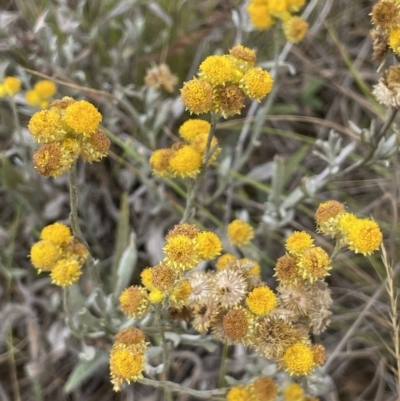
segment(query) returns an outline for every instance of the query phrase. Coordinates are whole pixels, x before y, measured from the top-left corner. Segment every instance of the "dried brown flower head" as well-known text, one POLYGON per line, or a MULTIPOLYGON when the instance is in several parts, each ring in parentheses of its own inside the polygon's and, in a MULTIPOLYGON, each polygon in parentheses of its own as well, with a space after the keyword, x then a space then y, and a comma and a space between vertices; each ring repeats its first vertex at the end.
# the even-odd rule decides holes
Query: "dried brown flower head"
POLYGON ((396 1, 388 0, 381 0, 373 6, 371 16, 371 22, 375 25, 386 30, 400 25, 400 9, 399 5, 396 1))
POLYGON ((178 77, 171 73, 169 66, 163 63, 158 66, 156 66, 147 71, 147 73, 144 79, 147 86, 157 89, 161 87, 167 92, 172 93, 174 90, 174 88, 178 81, 178 77))
POLYGON ((386 31, 375 29, 374 29, 370 31, 370 33, 373 44, 373 53, 372 60, 375 61, 380 62, 383 60, 389 49, 388 42, 388 35, 386 31))
POLYGON ((194 239, 200 232, 200 230, 196 225, 187 223, 184 223, 176 225, 175 224, 174 228, 169 231, 166 237, 166 240, 170 238, 171 237, 179 235, 184 235, 192 239, 194 239))
POLYGON ((250 390, 252 394, 255 398, 254 399, 258 401, 272 401, 276 399, 278 392, 278 386, 276 382, 272 378, 265 376, 261 376, 254 381, 250 386, 250 390))
POLYGON ((236 343, 240 341, 245 337, 248 332, 249 328, 248 316, 243 308, 239 308, 235 309, 231 309, 223 316, 222 321, 223 331, 226 336, 232 343, 236 343))
POLYGON ((247 291, 247 282, 243 275, 236 271, 232 269, 225 269, 216 273, 214 277, 212 289, 212 294, 217 301, 221 304, 222 308, 229 308, 233 307, 237 305, 243 300, 246 295, 247 291))
POLYGON ((191 274, 187 276, 189 282, 192 290, 189 299, 189 304, 193 304, 202 303, 210 296, 211 290, 211 275, 202 271, 198 271, 191 274))
POLYGON ((219 312, 220 312, 220 308, 217 301, 210 296, 203 304, 193 305, 193 314, 194 318, 192 322, 192 325, 198 332, 203 333, 207 331, 217 320, 219 312))
POLYGON ((298 268, 297 263, 295 258, 287 254, 278 259, 275 268, 275 273, 274 275, 280 283, 292 283, 296 281, 299 277, 298 268))
POLYGON ((326 352, 325 347, 321 344, 317 344, 311 347, 312 350, 314 358, 314 361, 316 365, 321 366, 323 365, 326 359, 326 352))
POLYGON ((293 312, 298 316, 304 316, 308 313, 310 306, 308 289, 305 283, 301 282, 301 283, 287 285, 287 286, 282 285, 278 286, 277 291, 279 295, 279 301, 281 306, 293 312))
POLYGON ((161 262, 157 265, 152 268, 152 284, 158 289, 162 291, 166 291, 171 288, 175 281, 175 275, 174 270, 170 267, 161 262))

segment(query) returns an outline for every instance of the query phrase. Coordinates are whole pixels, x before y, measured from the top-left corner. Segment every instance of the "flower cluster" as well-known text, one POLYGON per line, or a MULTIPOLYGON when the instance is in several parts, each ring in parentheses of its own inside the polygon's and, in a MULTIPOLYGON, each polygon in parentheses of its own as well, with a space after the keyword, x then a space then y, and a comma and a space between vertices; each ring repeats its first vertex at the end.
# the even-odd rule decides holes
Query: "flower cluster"
POLYGON ((148 343, 146 342, 144 333, 140 330, 134 327, 130 327, 122 330, 115 335, 114 342, 110 354, 110 365, 111 381, 114 386, 114 391, 119 391, 123 381, 135 381, 138 379, 143 377, 142 374, 145 368, 145 356, 148 343))
POLYGON ((28 104, 36 107, 45 108, 49 106, 49 101, 55 94, 57 90, 56 85, 52 81, 46 80, 40 80, 34 85, 33 89, 26 92, 25 97, 28 104))
POLYGON ((35 152, 33 156, 33 163, 38 172, 46 177, 51 176, 56 177, 69 170, 75 160, 79 157, 88 162, 98 161, 108 153, 110 142, 103 130, 98 127, 103 117, 92 104, 84 100, 76 101, 69 97, 65 97, 60 100, 53 101, 48 108, 35 113, 29 121, 28 128, 35 141, 42 144, 35 152))
POLYGON ((174 91, 174 88, 178 81, 178 77, 171 73, 169 66, 164 63, 159 65, 152 68, 148 70, 144 80, 147 86, 154 88, 158 90, 162 87, 166 92, 171 93, 174 91))
POLYGON ((276 21, 281 21, 284 34, 288 41, 294 43, 300 42, 305 36, 308 30, 308 26, 307 22, 298 16, 292 14, 298 12, 305 2, 305 0, 250 0, 247 9, 251 23, 259 30, 269 30, 276 21))
MULTIPOLYGON (((207 142, 211 126, 209 122, 199 119, 189 119, 179 127, 179 133, 183 141, 175 143, 171 148, 165 148, 154 151, 150 159, 150 164, 154 174, 161 177, 173 177, 178 176, 184 178, 186 177, 193 178, 200 172, 203 159, 205 154, 207 142)), ((213 137, 210 144, 210 149, 214 149, 211 157, 209 163, 215 162, 216 158, 220 151, 217 139, 213 137)))
POLYGON ((70 286, 78 280, 81 274, 81 270, 85 262, 90 255, 85 245, 73 237, 69 228, 63 224, 57 222, 42 229, 40 236, 41 240, 37 242, 31 247, 30 258, 33 265, 39 272, 44 271, 50 272, 52 283, 62 287, 70 286))
POLYGON ((377 223, 370 219, 362 219, 358 218, 353 214, 346 212, 344 205, 334 200, 330 200, 320 205, 316 212, 315 217, 317 228, 321 233, 335 237, 341 241, 342 245, 348 246, 348 248, 356 253, 360 253, 364 255, 369 255, 380 248, 382 240, 382 234, 377 223))
POLYGON ((261 68, 255 66, 256 56, 254 51, 241 45, 237 45, 230 50, 228 55, 215 55, 207 57, 200 65, 199 69, 198 78, 185 82, 181 92, 182 100, 186 107, 191 113, 200 114, 211 111, 226 118, 235 114, 239 114, 244 105, 245 96, 260 101, 272 90, 273 80, 270 74, 261 68))
POLYGON ((19 92, 21 86, 21 82, 19 78, 11 76, 7 76, 0 84, 0 98, 7 96, 13 96, 17 93, 19 92))
POLYGON ((278 386, 278 383, 271 378, 266 376, 261 376, 249 384, 245 385, 239 385, 231 387, 231 388, 226 395, 226 401, 246 401, 250 400, 255 401, 273 401, 277 399, 280 392, 281 392, 283 401, 319 401, 319 399, 307 396, 300 385, 296 383, 292 383, 287 386, 281 391, 278 386))

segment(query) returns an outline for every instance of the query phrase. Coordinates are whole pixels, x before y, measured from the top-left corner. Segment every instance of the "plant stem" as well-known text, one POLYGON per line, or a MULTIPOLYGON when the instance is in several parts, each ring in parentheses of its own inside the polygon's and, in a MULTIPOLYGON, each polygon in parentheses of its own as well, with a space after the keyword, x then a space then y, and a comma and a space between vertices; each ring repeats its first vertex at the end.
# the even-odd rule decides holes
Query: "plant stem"
POLYGON ((211 127, 208 136, 207 140, 200 173, 196 177, 188 191, 186 205, 184 213, 180 223, 183 223, 191 220, 195 216, 195 211, 193 206, 199 191, 202 184, 207 170, 208 164, 212 156, 216 149, 216 147, 211 148, 211 144, 213 137, 215 133, 219 115, 211 112, 211 127))
POLYGON ((159 387, 169 388, 173 391, 179 392, 191 395, 195 397, 200 398, 210 399, 216 397, 219 399, 223 399, 217 396, 223 396, 228 389, 226 388, 210 390, 201 391, 192 389, 178 384, 173 382, 167 381, 161 381, 144 378, 137 381, 143 384, 152 386, 156 388, 159 387))
POLYGON ((225 381, 226 369, 226 365, 229 347, 227 343, 225 342, 224 341, 221 356, 221 360, 220 367, 218 384, 218 388, 222 388, 226 383, 225 381))
POLYGON ((330 258, 331 262, 333 262, 339 253, 341 249, 341 239, 339 236, 336 240, 336 242, 334 250, 330 258))

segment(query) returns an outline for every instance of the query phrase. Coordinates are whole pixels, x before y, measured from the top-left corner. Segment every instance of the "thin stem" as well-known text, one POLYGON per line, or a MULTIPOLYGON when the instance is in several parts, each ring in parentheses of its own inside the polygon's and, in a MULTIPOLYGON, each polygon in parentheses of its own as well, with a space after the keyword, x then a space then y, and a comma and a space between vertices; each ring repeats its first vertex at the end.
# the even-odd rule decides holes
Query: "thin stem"
POLYGON ((341 249, 342 245, 341 243, 341 239, 339 236, 336 240, 336 242, 334 250, 330 258, 332 262, 333 262, 339 253, 341 249))
POLYGON ((218 388, 222 388, 226 383, 225 379, 226 371, 226 365, 228 354, 229 347, 227 343, 223 343, 223 347, 222 349, 220 367, 218 384, 218 388))
POLYGON ((227 392, 228 388, 201 391, 192 389, 178 384, 173 382, 167 381, 162 381, 154 380, 143 378, 137 381, 143 384, 152 386, 156 388, 159 387, 168 388, 173 391, 191 395, 199 398, 203 398, 207 399, 214 398, 218 397, 218 399, 222 399, 217 396, 223 396, 227 392))
MULTIPOLYGON (((160 304, 156 306, 155 319, 157 328, 160 335, 163 354, 163 371, 162 373, 163 379, 167 380, 169 371, 170 363, 170 356, 167 342, 166 340, 164 331, 161 320, 161 309, 162 305, 160 304)), ((171 391, 169 387, 164 387, 164 391, 165 397, 167 401, 173 401, 171 391)))
POLYGON ((194 203, 204 179, 207 170, 208 164, 212 156, 216 149, 216 146, 212 148, 211 147, 212 140, 215 133, 219 115, 211 112, 211 127, 208 136, 207 140, 200 173, 196 177, 188 191, 186 205, 184 213, 180 223, 186 222, 190 220, 194 217, 195 213, 194 207, 194 203))

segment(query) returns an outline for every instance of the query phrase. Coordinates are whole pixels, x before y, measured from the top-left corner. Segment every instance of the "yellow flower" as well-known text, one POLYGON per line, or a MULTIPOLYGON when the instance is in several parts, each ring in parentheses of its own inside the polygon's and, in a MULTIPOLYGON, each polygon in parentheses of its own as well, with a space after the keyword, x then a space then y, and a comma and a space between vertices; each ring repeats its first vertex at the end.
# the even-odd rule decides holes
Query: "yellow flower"
POLYGON ((354 214, 345 212, 344 213, 340 215, 338 222, 338 229, 341 234, 345 236, 346 235, 351 231, 354 226, 358 220, 358 219, 354 214))
POLYGON ((249 98, 259 101, 265 97, 271 91, 273 84, 273 79, 269 73, 260 67, 254 67, 244 74, 243 78, 241 81, 241 86, 249 98))
POLYGON ((61 259, 56 263, 51 272, 52 283, 64 288, 73 284, 78 281, 79 278, 82 273, 81 268, 82 267, 79 263, 75 258, 71 258, 67 259, 61 259))
POLYGON ((44 143, 62 139, 66 133, 62 124, 62 119, 60 114, 58 111, 49 109, 51 110, 42 110, 34 113, 30 120, 28 124, 28 128, 30 132, 36 141, 40 143, 44 143))
POLYGON ((55 95, 57 89, 56 88, 55 84, 51 81, 47 80, 42 80, 37 82, 34 86, 33 90, 43 99, 48 99, 55 95))
POLYGON ((200 70, 199 77, 211 83, 211 86, 224 85, 230 82, 239 82, 242 74, 241 74, 240 70, 236 69, 234 64, 230 58, 226 55, 214 55, 208 57, 201 63, 199 68, 200 70))
POLYGON ((389 31, 389 45, 395 54, 400 54, 400 27, 395 27, 389 31))
POLYGON ((162 302, 165 296, 165 293, 157 289, 153 289, 149 294, 148 298, 151 304, 158 304, 162 302))
POLYGON ((213 94, 213 87, 207 82, 203 80, 199 80, 195 78, 191 81, 185 82, 181 92, 182 101, 185 105, 187 111, 188 109, 191 113, 200 114, 208 112, 212 108, 213 94))
POLYGON ((196 250, 201 260, 212 260, 220 254, 222 249, 222 245, 221 241, 215 233, 203 231, 197 235, 196 240, 196 250))
POLYGON ((289 42, 293 43, 297 43, 304 39, 308 31, 308 23, 300 17, 295 16, 290 18, 283 23, 283 30, 286 38, 289 42))
POLYGON ((126 315, 131 318, 139 318, 143 317, 146 313, 149 306, 149 302, 147 292, 145 288, 138 286, 131 286, 124 290, 121 294, 119 298, 120 306, 122 312, 126 315))
POLYGON ((30 256, 32 264, 36 268, 40 271, 44 270, 45 271, 50 271, 54 266, 57 261, 59 256, 59 252, 57 248, 53 242, 47 240, 43 240, 36 243, 31 247, 30 256))
POLYGON ((15 95, 20 89, 21 83, 21 81, 16 77, 8 76, 4 79, 3 83, 5 94, 11 96, 15 95))
POLYGON ((172 291, 170 295, 169 301, 174 305, 183 306, 186 302, 192 291, 192 288, 188 280, 184 280, 180 282, 179 282, 172 291))
POLYGON ((114 386, 114 391, 119 391, 124 380, 128 382, 137 380, 143 377, 142 372, 145 368, 145 360, 143 352, 133 351, 128 348, 122 347, 118 347, 111 350, 110 359, 110 365, 111 381, 114 386))
POLYGON ((171 171, 169 169, 169 161, 173 153, 173 149, 159 149, 155 150, 150 158, 149 162, 153 172, 157 176, 162 177, 170 175, 171 171))
POLYGON ((276 382, 272 378, 265 376, 261 376, 254 381, 250 386, 250 391, 253 396, 255 401, 274 401, 278 394, 278 386, 276 382))
POLYGON ((84 100, 82 100, 73 103, 66 108, 64 118, 66 124, 78 133, 87 135, 93 132, 98 128, 99 124, 102 120, 102 115, 98 111, 96 107, 90 103, 84 100))
POLYGON ((228 392, 226 396, 227 401, 246 401, 250 400, 250 394, 247 388, 242 385, 238 385, 231 388, 228 392))
POLYGON ((305 401, 305 395, 302 388, 299 384, 296 383, 292 383, 285 387, 283 391, 283 393, 284 401, 305 401))
POLYGON ((274 21, 271 15, 269 7, 267 5, 250 3, 247 9, 251 23, 259 30, 267 30, 273 25, 274 21))
POLYGON ((236 85, 232 84, 222 87, 216 88, 215 93, 213 106, 213 110, 217 113, 219 113, 225 118, 236 114, 240 114, 241 110, 244 106, 245 92, 244 94, 243 90, 236 85))
POLYGON ((194 178, 200 171, 202 160, 201 154, 192 147, 188 145, 184 145, 173 153, 169 160, 169 166, 172 171, 174 175, 177 175, 181 177, 187 177, 194 178))
MULTIPOLYGON (((196 151, 200 153, 202 157, 204 156, 206 149, 207 142, 208 138, 208 134, 204 133, 199 133, 194 139, 191 143, 191 145, 196 151)), ((211 141, 210 148, 211 149, 217 146, 214 151, 208 163, 210 164, 215 162, 217 157, 221 150, 222 149, 218 146, 218 141, 216 137, 214 136, 211 141)))
POLYGON ((190 142, 195 139, 197 135, 202 134, 208 134, 212 125, 208 121, 200 119, 189 119, 180 126, 178 131, 181 137, 187 141, 190 142))
POLYGON ((298 265, 299 267, 299 272, 302 276, 303 279, 307 279, 311 282, 321 279, 330 274, 328 272, 331 268, 329 255, 320 247, 313 247, 306 250, 300 258, 298 265))
POLYGON ((252 290, 248 295, 246 299, 246 303, 249 308, 254 314, 263 316, 268 314, 272 310, 276 307, 277 303, 276 297, 272 290, 265 286, 261 286, 263 287, 258 287, 252 290))
POLYGON ((70 228, 63 224, 58 222, 57 222, 43 228, 41 232, 41 239, 50 241, 55 244, 60 245, 66 243, 72 239, 70 228))
POLYGON ((285 246, 289 253, 294 256, 298 256, 302 254, 306 250, 313 246, 313 239, 309 234, 304 231, 298 232, 300 231, 294 231, 286 240, 285 246))
POLYGON ((239 259, 235 256, 229 253, 226 253, 218 258, 216 264, 216 268, 217 270, 221 270, 225 269, 231 265, 239 259))
POLYGON ((196 250, 195 241, 188 237, 184 235, 177 235, 166 238, 166 243, 163 249, 166 256, 164 262, 168 265, 174 267, 179 270, 187 270, 192 269, 197 266, 199 262, 199 258, 198 254, 196 250))
POLYGON ((332 237, 338 233, 338 227, 337 227, 339 219, 344 212, 345 208, 343 204, 337 201, 333 200, 328 201, 320 204, 315 214, 315 219, 317 226, 317 231, 327 235, 331 235, 332 237))
POLYGON ((245 62, 245 67, 254 66, 254 65, 256 61, 256 56, 255 52, 251 49, 244 46, 240 44, 238 44, 229 50, 230 55, 236 59, 242 62, 245 62))
POLYGON ((304 6, 305 2, 305 0, 287 0, 287 7, 290 12, 296 12, 300 10, 300 8, 304 6))
POLYGON ((150 291, 151 291, 156 288, 155 287, 153 283, 153 270, 151 267, 147 267, 142 271, 140 275, 141 277, 141 281, 142 285, 148 289, 150 291))
POLYGON ((271 13, 278 14, 283 13, 287 8, 287 0, 268 0, 268 6, 271 13))
POLYGON ((313 371, 314 367, 314 359, 312 350, 307 346, 301 343, 297 343, 287 348, 281 360, 282 364, 286 371, 291 375, 309 375, 313 371))
POLYGON ((361 253, 364 255, 368 255, 372 254, 376 250, 378 250, 381 244, 382 240, 382 234, 379 227, 376 222, 368 219, 358 219, 352 227, 348 229, 348 233, 344 240, 350 249, 357 253, 361 253))
POLYGON ((34 90, 30 90, 26 92, 25 97, 28 104, 32 106, 40 106, 42 102, 42 98, 40 97, 39 93, 34 90))
POLYGON ((228 225, 227 230, 228 239, 232 245, 243 246, 249 244, 254 237, 254 231, 252 227, 247 223, 241 220, 238 219, 234 220, 228 225))

